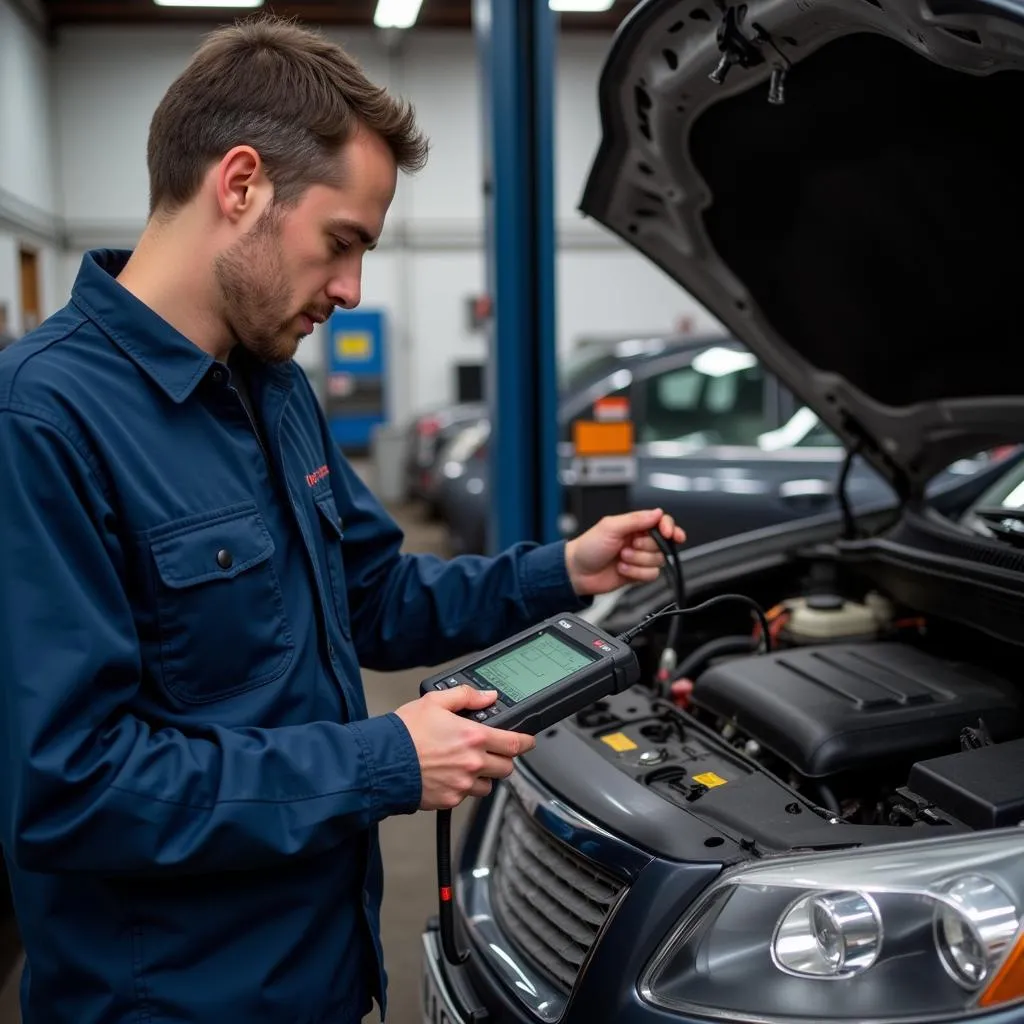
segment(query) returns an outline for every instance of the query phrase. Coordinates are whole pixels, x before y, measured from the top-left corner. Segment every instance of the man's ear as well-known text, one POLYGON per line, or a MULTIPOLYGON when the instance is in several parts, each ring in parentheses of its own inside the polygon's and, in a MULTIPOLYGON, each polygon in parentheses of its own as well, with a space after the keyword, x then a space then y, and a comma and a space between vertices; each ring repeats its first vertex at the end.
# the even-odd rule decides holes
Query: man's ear
POLYGON ((215 174, 216 198, 221 215, 233 223, 251 219, 263 211, 272 199, 273 188, 267 176, 259 153, 250 146, 242 145, 231 148, 216 165, 215 174))

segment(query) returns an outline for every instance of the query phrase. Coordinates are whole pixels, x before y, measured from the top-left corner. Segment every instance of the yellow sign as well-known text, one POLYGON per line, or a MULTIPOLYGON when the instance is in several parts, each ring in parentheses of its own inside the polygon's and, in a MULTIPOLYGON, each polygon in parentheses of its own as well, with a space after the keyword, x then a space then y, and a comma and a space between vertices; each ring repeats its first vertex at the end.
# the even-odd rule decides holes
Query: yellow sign
POLYGON ((722 778, 714 772, 707 772, 693 777, 695 782, 711 788, 726 784, 727 780, 722 778))
POLYGON ((354 360, 367 361, 371 358, 373 350, 373 338, 367 331, 337 334, 335 341, 335 349, 337 358, 341 360, 354 360))
POLYGON ((626 734, 621 732, 603 736, 601 740, 617 752, 622 752, 637 749, 637 744, 632 741, 626 734))

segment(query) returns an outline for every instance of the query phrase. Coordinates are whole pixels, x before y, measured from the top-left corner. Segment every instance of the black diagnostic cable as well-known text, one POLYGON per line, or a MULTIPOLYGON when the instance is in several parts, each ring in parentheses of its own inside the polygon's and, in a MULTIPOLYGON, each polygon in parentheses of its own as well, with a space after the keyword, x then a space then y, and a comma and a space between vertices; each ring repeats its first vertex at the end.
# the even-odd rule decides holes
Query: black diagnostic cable
MULTIPOLYGON (((655 676, 655 688, 659 696, 665 697, 669 694, 672 680, 678 661, 678 646, 681 627, 681 619, 677 618, 671 622, 655 676)), ((648 531, 654 541, 665 558, 671 580, 677 608, 684 608, 686 603, 685 584, 677 545, 674 540, 665 538, 657 528, 648 531)))
MULTIPOLYGON (((443 809, 436 812, 436 845, 439 903, 439 931, 443 955, 451 965, 460 966, 468 960, 470 952, 459 948, 455 935, 451 851, 451 810, 443 809)), ((725 603, 736 602, 746 604, 756 615, 761 625, 764 652, 769 651, 771 642, 766 615, 756 601, 741 594, 723 594, 688 608, 678 607, 675 602, 646 616, 640 623, 618 636, 618 640, 627 644, 657 620, 667 617, 677 618, 702 612, 725 603)), ((682 588, 681 570, 676 578, 677 587, 682 588)))
POLYGON ((444 809, 436 811, 436 850, 439 894, 439 931, 443 952, 447 961, 455 966, 465 963, 469 956, 469 952, 458 948, 455 937, 451 856, 451 810, 444 809))
POLYGON ((766 615, 758 603, 745 595, 726 593, 709 599, 693 607, 679 608, 674 603, 648 615, 637 625, 619 635, 617 639, 628 644, 655 621, 667 617, 680 617, 699 613, 726 603, 742 603, 748 606, 756 616, 761 626, 764 653, 771 649, 771 640, 766 615))

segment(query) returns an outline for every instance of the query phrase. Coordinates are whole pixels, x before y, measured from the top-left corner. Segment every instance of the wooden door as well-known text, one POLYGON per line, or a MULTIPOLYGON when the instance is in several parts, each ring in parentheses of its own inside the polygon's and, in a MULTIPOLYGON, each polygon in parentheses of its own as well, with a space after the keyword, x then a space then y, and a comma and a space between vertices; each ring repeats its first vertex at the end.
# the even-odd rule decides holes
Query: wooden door
POLYGON ((22 332, 26 332, 39 325, 42 319, 41 291, 39 277, 39 256, 35 250, 21 247, 19 251, 20 283, 22 318, 22 332))

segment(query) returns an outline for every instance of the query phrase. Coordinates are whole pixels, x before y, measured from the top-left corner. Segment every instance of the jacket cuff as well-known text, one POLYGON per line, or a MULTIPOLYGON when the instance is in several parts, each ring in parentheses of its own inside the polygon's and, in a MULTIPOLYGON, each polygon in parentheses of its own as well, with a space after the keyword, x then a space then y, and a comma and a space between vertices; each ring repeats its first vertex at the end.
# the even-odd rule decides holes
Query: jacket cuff
POLYGON ((578 611, 590 606, 593 598, 577 596, 569 578, 565 556, 566 541, 562 540, 534 548, 523 555, 520 567, 520 577, 523 596, 532 616, 541 619, 566 611, 578 611))
POLYGON ((370 779, 373 816, 376 820, 399 814, 411 814, 418 810, 422 794, 422 780, 417 754, 409 732, 397 714, 390 713, 349 724, 360 746, 370 779))

